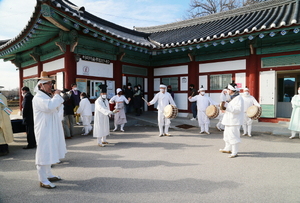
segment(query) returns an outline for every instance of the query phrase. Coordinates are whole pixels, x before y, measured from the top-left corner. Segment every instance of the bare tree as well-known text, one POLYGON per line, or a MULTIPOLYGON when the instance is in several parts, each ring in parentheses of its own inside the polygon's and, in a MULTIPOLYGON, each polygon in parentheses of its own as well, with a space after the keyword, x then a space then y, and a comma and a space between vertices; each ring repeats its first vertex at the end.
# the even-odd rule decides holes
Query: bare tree
POLYGON ((230 10, 244 6, 264 1, 268 1, 266 0, 191 0, 190 3, 188 13, 186 18, 194 18, 224 11, 230 10))

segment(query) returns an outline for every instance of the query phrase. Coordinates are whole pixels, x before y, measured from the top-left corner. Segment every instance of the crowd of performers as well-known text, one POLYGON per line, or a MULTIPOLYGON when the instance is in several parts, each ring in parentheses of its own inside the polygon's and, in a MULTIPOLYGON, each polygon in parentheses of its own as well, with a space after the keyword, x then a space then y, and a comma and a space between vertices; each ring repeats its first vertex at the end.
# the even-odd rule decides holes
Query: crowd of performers
MULTIPOLYGON (((27 104, 23 103, 23 110, 24 124, 28 125, 27 134, 28 145, 24 149, 36 148, 35 162, 37 170, 40 187, 51 189, 56 187, 52 182, 61 180, 61 176, 56 176, 52 174, 51 164, 59 163, 64 157, 67 152, 65 139, 70 139, 73 135, 73 125, 78 124, 79 120, 72 120, 80 114, 83 127, 83 131, 82 135, 88 135, 91 131, 97 140, 98 146, 103 147, 108 143, 106 139, 110 132, 109 118, 114 115, 114 132, 120 127, 120 131, 124 132, 124 126, 126 122, 126 104, 129 104, 132 98, 141 94, 140 88, 134 87, 136 92, 127 98, 123 94, 123 89, 118 88, 115 95, 108 102, 107 95, 107 86, 104 84, 99 85, 100 91, 99 97, 95 100, 94 124, 92 128, 92 107, 86 93, 78 91, 76 84, 72 84, 72 91, 67 91, 53 90, 53 81, 48 75, 46 71, 42 71, 40 78, 34 90, 36 93, 34 98, 27 87, 22 88, 22 96, 28 99, 27 104), (28 104, 30 102, 32 114, 31 117, 26 113, 28 104), (114 104, 114 111, 111 110, 110 104, 114 104), (70 113, 68 105, 74 109, 70 113)), ((210 134, 209 129, 210 120, 206 112, 207 107, 212 105, 217 106, 222 106, 219 115, 219 121, 216 126, 219 131, 223 131, 224 148, 218 150, 223 153, 230 153, 229 158, 233 158, 238 156, 240 137, 240 130, 242 125, 243 135, 251 136, 252 124, 253 120, 247 115, 247 109, 253 105, 260 108, 260 105, 253 96, 251 96, 248 88, 246 87, 241 95, 238 86, 233 82, 226 87, 220 94, 220 102, 215 102, 206 94, 203 85, 195 94, 194 85, 190 85, 192 92, 188 98, 190 102, 195 104, 197 111, 193 116, 192 120, 197 120, 200 128, 200 134, 210 134)), ((166 85, 160 84, 160 91, 156 94, 152 100, 148 102, 142 98, 149 106, 157 103, 159 136, 170 136, 169 129, 171 121, 166 115, 164 111, 166 106, 170 105, 177 108, 171 93, 166 85)), ((5 97, 0 92, 0 102, 1 108, 0 121, 0 155, 5 155, 9 152, 7 143, 13 142, 13 136, 7 112, 7 102, 5 97)), ((291 101, 293 110, 289 127, 292 134, 290 139, 296 138, 296 133, 300 131, 298 123, 300 110, 300 86, 297 93, 291 101)))

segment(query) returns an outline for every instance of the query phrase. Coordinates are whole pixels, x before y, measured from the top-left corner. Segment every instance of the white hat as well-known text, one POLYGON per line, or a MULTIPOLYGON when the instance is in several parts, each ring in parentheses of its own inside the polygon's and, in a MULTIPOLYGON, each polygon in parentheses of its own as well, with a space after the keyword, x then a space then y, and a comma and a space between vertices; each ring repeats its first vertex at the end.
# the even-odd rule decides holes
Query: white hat
POLYGON ((227 87, 230 91, 231 90, 235 91, 236 89, 236 87, 234 87, 230 84, 229 83, 227 87))
POLYGON ((163 84, 160 84, 160 88, 167 88, 167 86, 163 84))
POLYGON ((205 88, 204 90, 203 85, 201 85, 201 87, 198 91, 198 92, 203 91, 205 91, 205 88))
POLYGON ((116 93, 117 91, 117 94, 123 90, 121 88, 117 88, 116 93))
POLYGON ((244 89, 244 91, 249 91, 249 88, 248 90, 247 85, 244 89))

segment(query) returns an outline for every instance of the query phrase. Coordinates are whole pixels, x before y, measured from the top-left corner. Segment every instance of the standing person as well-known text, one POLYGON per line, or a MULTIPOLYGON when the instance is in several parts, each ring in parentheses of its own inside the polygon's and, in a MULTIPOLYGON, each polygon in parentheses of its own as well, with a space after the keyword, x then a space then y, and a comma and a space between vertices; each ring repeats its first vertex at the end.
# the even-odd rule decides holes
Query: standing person
MULTIPOLYGON (((144 96, 144 90, 143 90, 141 85, 140 84, 136 85, 138 86, 138 90, 140 90, 140 95, 142 99, 144 96)), ((140 102, 140 114, 142 114, 144 110, 144 103, 142 102, 140 102)))
MULTIPOLYGON (((191 102, 191 109, 193 116, 193 118, 189 120, 196 120, 197 116, 197 104, 196 104, 197 102, 195 101, 193 102, 191 102)), ((190 84, 189 88, 190 90, 190 92, 189 97, 193 97, 197 95, 197 91, 194 86, 194 84, 190 84)))
POLYGON ((161 84, 160 87, 160 93, 159 91, 149 103, 148 101, 148 106, 155 104, 157 101, 158 103, 157 107, 158 113, 158 121, 159 133, 159 137, 166 136, 170 136, 169 132, 170 123, 171 123, 170 119, 165 117, 164 114, 164 108, 168 105, 170 104, 176 106, 176 105, 172 97, 167 91, 167 87, 163 84, 161 84))
MULTIPOLYGON (((227 90, 227 86, 226 88, 224 88, 220 94, 220 103, 222 102, 226 102, 230 100, 230 97, 227 90)), ((219 114, 219 120, 217 124, 216 123, 216 127, 219 131, 223 131, 224 130, 224 126, 222 125, 222 121, 224 114, 224 113, 220 111, 219 114)))
MULTIPOLYGON (((127 86, 127 88, 125 88, 124 93, 127 100, 130 98, 132 99, 133 97, 133 93, 134 95, 131 83, 128 83, 127 86)), ((134 105, 133 102, 135 101, 131 100, 128 105, 127 103, 125 106, 126 107, 125 109, 125 113, 131 113, 132 106, 134 105)))
POLYGON ((36 148, 36 143, 34 131, 34 126, 33 113, 32 102, 33 96, 30 91, 28 87, 25 86, 21 88, 22 96, 23 96, 22 107, 23 107, 22 111, 23 123, 26 127, 27 141, 28 142, 27 146, 22 149, 29 149, 36 148))
POLYGON ((202 85, 201 87, 198 91, 199 93, 200 94, 193 97, 190 96, 189 99, 190 102, 196 102, 197 106, 197 111, 198 121, 200 129, 200 134, 210 134, 209 129, 210 120, 206 114, 206 108, 210 105, 216 105, 216 103, 211 100, 211 98, 206 95, 205 96, 205 91, 202 85))
MULTIPOLYGON (((71 86, 72 90, 70 92, 70 98, 73 104, 74 108, 73 112, 77 112, 78 106, 79 108, 80 96, 81 92, 78 90, 76 82, 75 84, 74 82, 71 86)), ((79 120, 80 115, 79 114, 75 114, 75 120, 77 125, 80 125, 79 120)))
POLYGON ((79 108, 77 109, 77 113, 81 115, 82 121, 84 128, 84 133, 81 135, 88 135, 89 133, 92 129, 91 123, 92 119, 92 109, 91 104, 88 98, 87 99, 87 94, 84 92, 83 91, 80 95, 81 100, 79 104, 79 108))
POLYGON ((233 158, 238 156, 239 146, 240 141, 241 143, 240 136, 240 128, 243 123, 244 115, 244 103, 241 95, 239 95, 239 90, 237 86, 233 86, 233 84, 229 84, 228 89, 231 101, 225 103, 226 110, 221 110, 224 114, 223 118, 222 123, 225 127, 223 135, 223 140, 225 141, 225 145, 224 149, 220 149, 219 151, 223 153, 231 153, 229 157, 229 158, 233 158))
POLYGON ((249 135, 247 136, 251 137, 252 136, 251 133, 253 120, 247 116, 247 110, 249 107, 254 105, 260 108, 260 105, 254 97, 250 95, 249 89, 247 88, 248 87, 244 88, 244 93, 242 95, 244 103, 244 122, 242 128, 243 126, 243 136, 249 135))
POLYGON ((141 108, 143 101, 142 102, 141 90, 137 87, 139 86, 134 86, 133 102, 133 106, 135 110, 136 114, 136 116, 140 116, 141 112, 141 108))
POLYGON ((64 100, 63 106, 63 127, 65 139, 70 139, 73 137, 74 133, 74 121, 75 123, 74 114, 74 107, 72 102, 70 98, 70 94, 68 94, 68 91, 70 90, 64 89, 64 93, 62 93, 62 96, 64 100))
POLYGON ((121 94, 123 93, 121 88, 117 88, 116 93, 117 91, 117 95, 113 96, 110 100, 109 103, 114 104, 115 102, 115 106, 114 109, 119 112, 114 115, 114 127, 115 127, 113 131, 116 131, 118 127, 118 125, 121 125, 120 129, 123 133, 124 131, 124 126, 127 121, 124 109, 124 103, 128 104, 130 102, 131 98, 130 98, 127 100, 125 96, 121 94))
POLYGON ((109 136, 110 132, 109 118, 113 113, 110 109, 109 104, 107 98, 107 86, 105 85, 101 85, 100 90, 100 96, 95 102, 95 109, 94 120, 93 137, 97 137, 97 140, 98 146, 102 147, 106 146, 103 144, 108 144, 107 140, 106 142, 106 137, 109 136))
POLYGON ((51 171, 51 165, 60 162, 60 159, 64 158, 66 153, 66 146, 62 124, 63 110, 63 105, 64 99, 60 96, 61 90, 55 90, 52 98, 51 89, 51 78, 48 77, 46 71, 42 71, 40 79, 35 88, 36 95, 34 97, 32 101, 33 102, 34 122, 34 127, 37 144, 36 157, 35 163, 37 166, 38 175, 40 183, 40 187, 51 189, 57 187, 49 181, 56 181, 61 180, 61 177, 53 175, 51 171))
MULTIPOLYGON (((298 87, 298 94, 293 96, 291 101, 292 107, 293 108, 289 125, 288 129, 291 130, 291 136, 288 138, 292 139, 296 138, 296 133, 298 133, 300 133, 300 124, 299 126, 300 120, 300 87, 298 87)), ((300 134, 299 134, 299 138, 300 138, 300 134)))
MULTIPOLYGON (((9 110, 7 106, 7 100, 5 96, 0 92, 0 156, 3 156, 8 154, 9 153, 8 144, 9 143, 13 142, 13 134, 12 127, 9 115, 9 110)), ((1 88, 3 88, 2 85, 1 88)))
POLYGON ((171 85, 168 85, 167 88, 167 92, 171 94, 171 95, 174 100, 174 91, 173 93, 171 85))

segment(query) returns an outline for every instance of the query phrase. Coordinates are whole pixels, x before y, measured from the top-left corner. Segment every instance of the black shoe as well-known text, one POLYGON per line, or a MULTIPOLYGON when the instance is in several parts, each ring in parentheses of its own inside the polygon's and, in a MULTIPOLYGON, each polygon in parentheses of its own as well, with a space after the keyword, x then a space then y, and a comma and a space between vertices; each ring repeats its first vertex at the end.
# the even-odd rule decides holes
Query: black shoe
POLYGON ((23 147, 23 149, 32 149, 37 147, 35 146, 31 146, 33 147, 29 146, 25 146, 27 147, 23 147))

